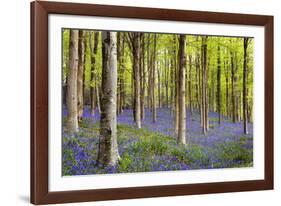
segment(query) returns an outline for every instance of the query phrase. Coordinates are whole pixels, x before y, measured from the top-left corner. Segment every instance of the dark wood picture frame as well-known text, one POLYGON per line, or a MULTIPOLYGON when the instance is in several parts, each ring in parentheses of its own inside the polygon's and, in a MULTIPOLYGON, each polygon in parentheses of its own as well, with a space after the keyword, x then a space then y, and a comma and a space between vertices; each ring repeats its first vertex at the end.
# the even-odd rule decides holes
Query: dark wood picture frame
POLYGON ((84 4, 35 1, 31 3, 31 203, 36 204, 61 203, 73 202, 139 198, 199 194, 243 191, 262 190, 273 189, 273 91, 273 16, 239 14, 193 11, 130 7, 84 4), (127 18, 150 19, 176 21, 185 21, 198 22, 264 26, 265 30, 265 52, 264 50, 265 63, 264 67, 265 71, 264 81, 265 95, 265 132, 264 136, 265 140, 265 159, 264 180, 239 181, 211 183, 189 184, 157 186, 138 187, 128 188, 103 189, 83 190, 71 191, 49 192, 48 187, 48 78, 48 14, 82 15, 127 18))

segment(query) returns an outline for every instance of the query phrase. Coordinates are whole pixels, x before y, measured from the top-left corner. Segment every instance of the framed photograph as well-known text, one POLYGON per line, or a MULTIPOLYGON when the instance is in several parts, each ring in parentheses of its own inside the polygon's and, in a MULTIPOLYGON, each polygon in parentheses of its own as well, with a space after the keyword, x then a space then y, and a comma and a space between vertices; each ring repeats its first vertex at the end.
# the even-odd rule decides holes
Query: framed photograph
POLYGON ((31 3, 31 203, 36 204, 43 204, 122 199, 260 190, 273 189, 273 16, 162 9, 36 1, 31 3))

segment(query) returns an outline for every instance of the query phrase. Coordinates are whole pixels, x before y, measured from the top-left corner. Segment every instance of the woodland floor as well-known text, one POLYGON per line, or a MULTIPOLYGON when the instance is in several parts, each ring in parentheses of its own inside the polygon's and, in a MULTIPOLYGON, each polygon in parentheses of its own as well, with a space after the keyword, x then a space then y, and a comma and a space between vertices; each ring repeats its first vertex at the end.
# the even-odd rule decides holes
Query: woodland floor
POLYGON ((69 137, 65 132, 65 121, 66 113, 64 110, 63 143, 63 175, 78 175, 95 174, 114 173, 137 172, 202 169, 222 168, 253 167, 253 125, 249 123, 249 135, 243 135, 242 122, 234 123, 230 120, 223 117, 220 126, 218 123, 218 114, 210 111, 209 118, 210 129, 206 135, 202 134, 199 113, 194 111, 191 115, 188 111, 186 124, 187 132, 186 138, 188 145, 179 147, 173 134, 173 118, 168 108, 161 108, 157 110, 157 122, 153 124, 151 114, 147 109, 145 118, 142 122, 142 129, 135 129, 133 119, 133 114, 132 110, 125 110, 122 114, 118 116, 118 142, 119 154, 121 158, 118 164, 113 167, 101 168, 96 163, 98 147, 99 114, 96 113, 92 118, 88 108, 86 108, 83 117, 84 117, 78 133, 73 137, 69 137))

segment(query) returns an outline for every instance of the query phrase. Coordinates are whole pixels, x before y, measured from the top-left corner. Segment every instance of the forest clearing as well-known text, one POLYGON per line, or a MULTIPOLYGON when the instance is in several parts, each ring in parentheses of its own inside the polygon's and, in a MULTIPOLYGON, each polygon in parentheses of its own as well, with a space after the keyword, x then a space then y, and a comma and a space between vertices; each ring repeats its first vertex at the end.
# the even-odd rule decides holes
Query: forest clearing
POLYGON ((84 30, 64 29, 62 33, 63 45, 63 58, 62 87, 63 91, 62 114, 63 123, 62 128, 62 175, 77 175, 160 171, 249 167, 253 167, 253 61, 254 39, 249 37, 225 37, 176 34, 164 34, 133 32, 119 32, 84 30))

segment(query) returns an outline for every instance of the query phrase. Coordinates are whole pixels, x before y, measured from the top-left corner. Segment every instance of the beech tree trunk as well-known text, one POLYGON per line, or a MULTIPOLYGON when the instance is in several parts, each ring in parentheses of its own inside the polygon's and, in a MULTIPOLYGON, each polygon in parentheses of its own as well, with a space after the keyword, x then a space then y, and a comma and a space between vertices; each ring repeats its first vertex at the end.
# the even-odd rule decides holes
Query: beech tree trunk
POLYGON ((122 33, 120 32, 118 32, 117 37, 117 54, 118 68, 117 87, 117 115, 121 114, 123 112, 124 96, 123 98, 124 92, 124 69, 125 71, 124 64, 124 37, 122 33))
POLYGON ((229 116, 229 74, 228 69, 229 71, 228 66, 228 62, 226 62, 228 61, 224 62, 225 74, 225 78, 226 90, 226 94, 225 98, 226 102, 226 115, 229 116))
POLYGON ((121 113, 120 108, 121 87, 121 83, 120 74, 119 76, 120 72, 121 68, 120 69, 121 65, 121 39, 120 37, 121 33, 119 32, 117 32, 117 66, 118 64, 117 69, 117 75, 118 73, 117 78, 117 116, 121 113))
POLYGON ((142 59, 141 57, 142 61, 141 74, 141 100, 140 98, 141 104, 141 120, 144 120, 145 118, 145 96, 146 80, 145 63, 145 35, 143 35, 141 47, 142 53, 142 59))
POLYGON ((179 91, 177 90, 179 89, 178 82, 178 68, 177 63, 178 63, 177 59, 178 57, 176 52, 177 50, 177 37, 175 34, 174 39, 174 68, 175 66, 174 71, 174 108, 175 117, 174 125, 175 135, 178 136, 179 120, 179 112, 178 95, 179 91))
POLYGON ((220 46, 218 46, 217 59, 217 104, 218 118, 218 122, 220 125, 221 121, 221 68, 220 51, 220 46))
POLYGON ((192 55, 189 55, 189 75, 188 86, 189 92, 188 90, 189 98, 189 109, 192 116, 193 109, 192 102, 192 90, 193 92, 192 85, 192 55))
POLYGON ((141 114, 140 95, 140 33, 136 32, 138 33, 134 33, 133 38, 133 62, 134 80, 134 96, 135 102, 134 100, 135 115, 136 128, 141 128, 141 114))
POLYGON ((83 30, 79 30, 79 46, 78 50, 79 60, 78 64, 77 83, 77 97, 78 121, 82 121, 83 111, 84 102, 83 98, 83 94, 84 84, 83 86, 84 78, 84 70, 85 58, 84 60, 85 54, 85 46, 84 35, 85 35, 83 30))
POLYGON ((155 89, 156 85, 155 82, 156 84, 155 78, 156 80, 156 70, 155 66, 156 62, 156 49, 157 37, 155 33, 154 35, 154 46, 153 57, 152 74, 152 109, 153 123, 155 123, 157 119, 156 108, 156 94, 155 89))
POLYGON ((165 100, 166 102, 165 103, 167 108, 169 108, 169 92, 168 94, 169 86, 168 88, 169 84, 169 73, 170 69, 168 60, 167 59, 167 50, 165 50, 165 58, 164 62, 165 60, 164 69, 164 76, 165 80, 164 78, 165 84, 165 96, 166 100, 165 100))
POLYGON ((186 60, 186 56, 185 52, 186 48, 186 35, 180 35, 179 48, 179 69, 178 74, 179 84, 179 93, 178 97, 179 109, 179 119, 178 138, 178 144, 186 144, 186 111, 185 100, 186 96, 185 87, 185 79, 186 75, 185 74, 186 60))
POLYGON ((200 122, 201 120, 201 108, 200 93, 200 61, 199 57, 200 58, 198 53, 197 51, 195 58, 196 74, 196 83, 195 88, 196 94, 197 108, 200 114, 199 113, 200 117, 200 122))
POLYGON ((147 94, 148 94, 147 97, 147 106, 150 111, 152 111, 152 103, 151 90, 152 92, 151 85, 151 76, 152 66, 151 61, 152 63, 151 59, 150 46, 150 33, 148 33, 147 38, 147 67, 148 79, 147 94))
POLYGON ((102 55, 103 59, 102 66, 102 94, 101 105, 100 128, 99 146, 97 163, 104 167, 110 165, 114 165, 118 162, 119 156, 117 142, 117 128, 116 101, 117 79, 117 51, 116 47, 117 41, 116 32, 102 32, 102 55))
POLYGON ((247 53, 248 43, 249 39, 248 38, 244 38, 244 53, 243 70, 243 117, 244 125, 243 123, 244 129, 244 133, 247 134, 248 134, 248 130, 247 123, 248 122, 247 115, 247 110, 248 105, 247 104, 248 100, 247 87, 247 53))
POLYGON ((171 111, 171 115, 174 115, 175 113, 175 101, 174 97, 175 95, 174 96, 175 87, 174 89, 175 85, 175 79, 174 81, 175 75, 174 76, 175 68, 175 64, 174 66, 175 62, 174 59, 171 59, 170 68, 170 97, 171 111))
POLYGON ((208 100, 207 95, 208 97, 207 88, 207 49, 207 38, 208 37, 204 36, 202 38, 202 48, 201 46, 202 52, 202 86, 201 91, 202 89, 201 95, 202 101, 201 99, 202 104, 201 113, 201 117, 202 131, 205 135, 207 133, 208 127, 208 100))
POLYGON ((120 67, 120 86, 119 84, 120 88, 120 99, 119 110, 121 114, 123 112, 123 108, 125 101, 125 84, 124 77, 125 79, 125 74, 124 57, 125 59, 124 55, 125 47, 124 38, 124 34, 122 35, 120 34, 121 43, 122 47, 121 45, 120 67))
POLYGON ((237 110, 236 106, 237 107, 236 101, 237 103, 236 92, 236 78, 237 80, 236 73, 236 68, 237 66, 235 61, 236 57, 235 59, 233 52, 231 52, 231 88, 232 92, 231 96, 232 102, 232 119, 233 123, 236 123, 237 119, 236 110, 237 110))
POLYGON ((78 63, 78 49, 79 35, 79 31, 77 30, 70 30, 70 47, 69 52, 70 50, 69 65, 69 70, 67 80, 67 109, 68 113, 67 116, 67 129, 69 133, 73 133, 78 131, 78 123, 77 98, 77 83, 78 63))
MULTIPOLYGON (((100 98, 100 86, 96 83, 95 90, 96 88, 96 101, 99 114, 100 113, 101 113, 100 98)), ((98 78, 96 77, 95 79, 97 80, 95 81, 98 82, 98 78)))
POLYGON ((212 107, 212 111, 214 112, 217 111, 216 104, 216 93, 215 82, 216 84, 215 79, 215 74, 216 76, 215 71, 216 70, 212 69, 211 76, 212 80, 211 78, 211 90, 210 95, 211 93, 211 99, 210 99, 212 107))
POLYGON ((161 102, 161 73, 160 68, 161 66, 159 61, 157 64, 157 70, 158 84, 158 107, 160 108, 162 107, 161 102))
POLYGON ((96 57, 98 48, 98 44, 99 32, 94 32, 94 44, 92 47, 92 38, 90 38, 90 42, 91 58, 91 84, 90 91, 91 109, 91 115, 94 115, 95 111, 95 106, 96 108, 95 102, 95 95, 97 98, 96 99, 100 98, 97 96, 100 94, 96 93, 96 96, 95 93, 98 89, 95 89, 95 87, 98 87, 96 75, 96 57))

